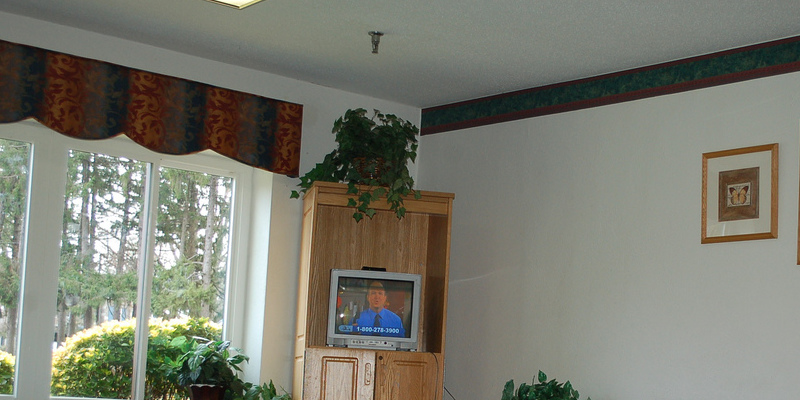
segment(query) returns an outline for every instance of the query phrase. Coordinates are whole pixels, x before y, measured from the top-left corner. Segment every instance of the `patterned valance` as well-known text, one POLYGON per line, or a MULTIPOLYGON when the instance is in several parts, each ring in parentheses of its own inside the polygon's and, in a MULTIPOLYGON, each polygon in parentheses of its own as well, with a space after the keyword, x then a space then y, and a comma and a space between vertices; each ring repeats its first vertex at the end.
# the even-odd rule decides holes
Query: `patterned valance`
POLYGON ((251 166, 294 177, 298 176, 301 139, 302 105, 285 102, 190 81, 0 40, 0 124, 32 118, 62 134, 81 139, 102 139, 124 134, 141 145, 159 153, 183 155, 209 149, 251 166))

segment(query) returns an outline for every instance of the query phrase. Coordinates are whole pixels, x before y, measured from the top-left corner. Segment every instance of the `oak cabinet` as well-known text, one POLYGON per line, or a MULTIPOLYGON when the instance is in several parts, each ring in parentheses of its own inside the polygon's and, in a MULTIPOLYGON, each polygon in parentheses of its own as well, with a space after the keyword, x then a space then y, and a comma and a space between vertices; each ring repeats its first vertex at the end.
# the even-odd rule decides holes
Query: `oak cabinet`
POLYGON ((350 197, 345 184, 318 182, 305 194, 304 201, 299 280, 293 392, 297 399, 340 400, 441 399, 442 394, 449 263, 451 219, 454 195, 449 193, 422 191, 420 200, 410 197, 404 200, 407 215, 399 220, 383 201, 372 202, 378 211, 373 218, 356 222, 352 217, 353 209, 347 206, 350 197), (368 350, 326 347, 328 302, 331 269, 360 269, 364 266, 385 268, 389 272, 412 273, 422 275, 422 288, 417 351, 368 350))
POLYGON ((440 367, 434 353, 422 352, 378 351, 376 355, 376 383, 374 400, 424 400, 441 398, 440 387, 442 385, 438 371, 440 367))
POLYGON ((345 350, 334 348, 308 348, 306 352, 304 389, 302 398, 308 400, 372 400, 374 396, 375 358, 375 352, 370 350, 349 349, 345 350))
POLYGON ((432 353, 354 349, 310 347, 305 351, 305 378, 302 398, 306 400, 426 400, 437 398, 438 384, 437 363, 432 353))

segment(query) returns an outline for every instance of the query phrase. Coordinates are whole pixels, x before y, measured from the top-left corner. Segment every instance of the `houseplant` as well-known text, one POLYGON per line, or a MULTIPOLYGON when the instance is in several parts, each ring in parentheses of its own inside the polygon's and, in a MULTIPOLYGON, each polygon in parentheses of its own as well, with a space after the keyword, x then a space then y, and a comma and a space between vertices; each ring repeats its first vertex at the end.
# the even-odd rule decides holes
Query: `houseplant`
POLYGON ((578 391, 574 389, 569 381, 563 383, 559 383, 554 379, 548 381, 545 373, 539 370, 538 375, 538 383, 534 382, 530 385, 526 383, 520 384, 519 388, 515 391, 514 380, 509 380, 505 385, 501 400, 579 400, 579 395, 578 391))
POLYGON ((175 380, 180 385, 188 387, 194 400, 202 393, 210 393, 205 398, 218 400, 223 398, 227 400, 234 399, 234 394, 244 392, 244 383, 236 374, 241 371, 240 364, 250 359, 238 349, 230 347, 230 341, 209 340, 201 338, 195 339, 188 339, 184 336, 178 336, 171 341, 170 346, 179 348, 182 352, 181 356, 174 360, 165 357, 165 367, 167 374, 175 380))
POLYGON ((238 375, 242 370, 240 365, 250 360, 240 349, 231 346, 231 341, 210 340, 202 338, 194 338, 188 339, 184 336, 179 336, 170 341, 170 346, 178 348, 182 351, 181 356, 174 360, 167 357, 165 361, 164 368, 167 375, 181 385, 189 388, 191 399, 199 400, 291 400, 291 395, 285 392, 279 395, 272 381, 259 385, 244 381, 238 375))
POLYGON ((383 114, 376 109, 371 117, 364 108, 346 110, 344 115, 335 121, 332 130, 338 147, 324 157, 323 161, 300 178, 300 190, 292 192, 291 198, 297 198, 308 190, 315 181, 337 182, 348 183, 348 193, 352 195, 347 206, 356 208, 352 218, 359 222, 365 215, 371 219, 376 212, 371 203, 385 197, 391 210, 401 219, 405 214, 406 210, 403 204, 403 197, 412 194, 417 198, 421 198, 419 192, 413 190, 414 181, 408 170, 408 162, 415 162, 418 146, 416 137, 419 132, 418 128, 409 122, 391 114, 383 114))
POLYGON ((243 398, 245 400, 292 400, 291 395, 283 391, 283 393, 279 394, 272 381, 260 385, 256 385, 248 383, 245 384, 246 388, 243 398))

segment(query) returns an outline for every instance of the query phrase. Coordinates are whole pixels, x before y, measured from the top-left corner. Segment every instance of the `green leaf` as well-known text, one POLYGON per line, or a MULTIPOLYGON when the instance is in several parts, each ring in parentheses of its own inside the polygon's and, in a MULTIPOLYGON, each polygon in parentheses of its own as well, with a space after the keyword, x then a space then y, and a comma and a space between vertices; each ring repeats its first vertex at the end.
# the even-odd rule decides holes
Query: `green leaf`
POLYGON ((538 381, 542 383, 547 381, 547 377, 545 373, 540 370, 539 369, 538 376, 538 381))
POLYGON ((372 196, 371 196, 373 200, 377 200, 382 196, 384 196, 387 192, 387 190, 386 189, 382 187, 378 187, 373 190, 372 196))
POLYGON ((187 338, 184 336, 177 336, 171 340, 169 345, 172 347, 180 347, 184 345, 187 341, 187 338))
POLYGON ((508 381, 507 381, 504 387, 501 400, 513 400, 514 398, 514 387, 515 387, 513 379, 508 381))

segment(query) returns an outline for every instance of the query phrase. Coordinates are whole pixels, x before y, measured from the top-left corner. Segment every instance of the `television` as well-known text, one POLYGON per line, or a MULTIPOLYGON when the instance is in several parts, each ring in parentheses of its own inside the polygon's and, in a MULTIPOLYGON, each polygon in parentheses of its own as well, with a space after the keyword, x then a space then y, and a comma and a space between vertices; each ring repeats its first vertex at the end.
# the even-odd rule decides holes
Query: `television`
POLYGON ((327 333, 327 346, 391 350, 417 351, 422 283, 422 275, 371 270, 354 270, 332 269, 330 291, 327 333))

